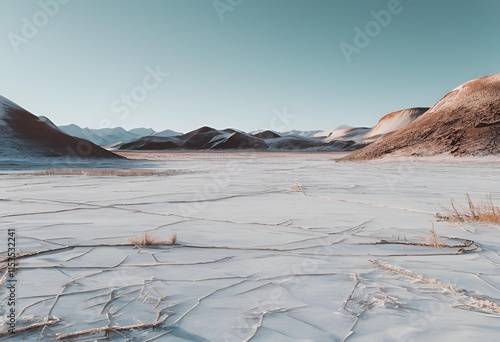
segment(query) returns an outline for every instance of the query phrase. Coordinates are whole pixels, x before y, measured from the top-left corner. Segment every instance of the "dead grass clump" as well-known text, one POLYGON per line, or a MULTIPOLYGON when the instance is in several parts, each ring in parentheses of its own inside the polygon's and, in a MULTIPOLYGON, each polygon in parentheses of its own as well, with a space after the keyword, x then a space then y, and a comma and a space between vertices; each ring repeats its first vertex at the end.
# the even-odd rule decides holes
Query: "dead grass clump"
POLYGON ((175 233, 171 235, 169 243, 162 240, 156 236, 153 235, 147 232, 145 232, 142 236, 138 237, 130 238, 129 237, 128 242, 135 245, 144 246, 158 246, 170 244, 172 245, 176 245, 177 243, 177 234, 175 233))
POLYGON ((92 177, 105 176, 129 177, 146 176, 162 176, 171 175, 175 173, 174 171, 160 171, 148 170, 134 169, 130 170, 116 169, 55 169, 51 170, 46 170, 38 172, 28 173, 14 174, 17 176, 88 176, 92 177))
POLYGON ((150 246, 161 245, 165 243, 157 237, 146 232, 141 236, 139 237, 130 238, 127 240, 131 243, 135 245, 144 246, 150 246))
POLYGON ((444 218, 451 222, 480 222, 500 224, 500 207, 492 203, 491 196, 486 196, 482 202, 476 204, 472 200, 469 194, 466 194, 467 204, 462 206, 457 204, 453 199, 451 202, 451 208, 447 210, 447 214, 449 214, 444 218))
POLYGON ((294 192, 301 192, 305 190, 305 187, 301 184, 297 182, 294 182, 295 185, 291 187, 291 191, 294 192))
POLYGON ((429 235, 423 239, 423 245, 432 247, 437 248, 442 248, 446 246, 446 245, 442 240, 438 239, 437 233, 436 233, 434 225, 432 223, 432 227, 429 231, 429 235))

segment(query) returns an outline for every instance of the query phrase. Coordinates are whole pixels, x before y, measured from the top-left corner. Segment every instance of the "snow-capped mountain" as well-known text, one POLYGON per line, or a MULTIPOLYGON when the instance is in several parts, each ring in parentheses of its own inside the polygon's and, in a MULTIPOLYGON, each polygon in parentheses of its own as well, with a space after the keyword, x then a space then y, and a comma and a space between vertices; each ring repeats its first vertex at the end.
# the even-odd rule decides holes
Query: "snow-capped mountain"
POLYGON ((121 127, 96 129, 82 128, 74 124, 69 125, 58 126, 62 131, 73 136, 88 140, 100 146, 111 146, 120 143, 125 143, 147 136, 159 136, 164 137, 180 135, 183 133, 181 133, 169 130, 158 132, 150 128, 136 128, 128 131, 121 127))
MULTIPOLYGON (((179 136, 183 134, 183 133, 178 132, 171 130, 167 130, 169 129, 157 132, 152 133, 154 134, 148 134, 151 135, 161 137, 168 137, 179 136)), ((145 136, 147 135, 142 135, 145 136)))

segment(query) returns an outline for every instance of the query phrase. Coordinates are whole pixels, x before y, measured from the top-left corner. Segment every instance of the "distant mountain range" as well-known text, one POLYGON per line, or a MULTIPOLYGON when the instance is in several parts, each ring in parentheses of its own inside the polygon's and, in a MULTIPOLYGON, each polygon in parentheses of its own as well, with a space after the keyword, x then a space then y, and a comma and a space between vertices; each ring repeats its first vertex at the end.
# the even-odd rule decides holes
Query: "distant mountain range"
POLYGON ((184 134, 169 130, 157 132, 150 128, 137 128, 128 131, 120 127, 100 129, 79 128, 76 124, 58 127, 46 117, 37 117, 16 104, 0 96, 0 158, 49 157, 71 156, 82 157, 121 158, 109 150, 298 150, 357 151, 347 156, 344 160, 361 160, 379 158, 389 154, 422 156, 446 153, 453 155, 483 155, 500 153, 500 73, 470 81, 453 90, 431 108, 419 107, 392 112, 382 117, 374 127, 356 127, 342 126, 330 131, 300 131, 278 132, 267 130, 248 133, 230 128, 221 130, 205 126, 184 134))
POLYGON ((0 158, 5 159, 18 159, 48 157, 98 158, 123 158, 93 143, 86 140, 74 137, 63 132, 46 117, 38 117, 30 113, 18 105, 5 98, 0 96, 0 158))
POLYGON ((138 139, 127 143, 116 145, 115 148, 121 150, 243 150, 247 149, 258 150, 302 150, 306 149, 315 150, 349 150, 353 148, 356 143, 352 141, 325 141, 325 137, 308 137, 297 135, 284 135, 271 131, 264 131, 254 132, 253 134, 231 129, 220 130, 205 126, 182 135, 169 137, 149 136, 138 139))
MULTIPOLYGON (((157 131, 151 128, 135 128, 130 130, 126 130, 121 127, 96 129, 86 128, 82 128, 75 124, 58 126, 58 128, 67 134, 83 139, 85 139, 103 147, 112 147, 137 140, 141 138, 150 137, 172 137, 184 135, 182 133, 171 130, 157 131)), ((322 131, 318 130, 303 131, 295 130, 275 133, 281 136, 294 136, 306 138, 317 137, 321 137, 322 131)), ((258 135, 261 131, 255 131, 248 134, 252 135, 258 135)))
POLYGON ((373 142, 387 134, 400 129, 418 118, 430 108, 412 108, 387 114, 372 128, 343 126, 331 131, 290 131, 282 133, 268 130, 248 133, 231 129, 220 130, 205 126, 185 134, 165 137, 155 136, 148 136, 113 146, 119 150, 213 150, 236 149, 271 150, 314 150, 351 151, 359 149, 373 142))
POLYGON ((170 130, 158 132, 150 128, 136 128, 128 131, 120 127, 98 129, 82 128, 74 124, 58 127, 46 117, 37 117, 4 98, 0 98, 0 138, 3 142, 0 146, 0 157, 44 156, 49 157, 67 156, 120 158, 109 150, 249 150, 308 150, 351 151, 359 149, 384 134, 397 129, 418 117, 424 110, 409 110, 393 113, 385 117, 373 129, 363 128, 344 128, 331 131, 300 131, 276 132, 267 130, 248 133, 230 128, 221 130, 205 126, 184 134, 170 130))
POLYGON ((63 131, 70 135, 91 141, 96 144, 110 149, 129 150, 161 150, 180 149, 193 150, 216 149, 262 149, 285 150, 306 149, 329 150, 351 150, 360 148, 386 134, 399 129, 416 119, 429 108, 412 108, 385 115, 374 128, 342 126, 330 131, 312 130, 306 131, 294 130, 282 132, 267 130, 254 131, 249 133, 231 128, 220 130, 205 126, 184 134, 179 132, 168 130, 158 132, 150 128, 135 128, 128 131, 120 127, 98 129, 82 128, 74 124, 58 127, 63 131))
POLYGON ((67 134, 83 139, 85 139, 101 146, 112 146, 121 143, 125 143, 146 136, 168 137, 172 136, 181 135, 182 133, 170 130, 166 130, 158 132, 150 128, 137 128, 127 131, 121 127, 96 129, 82 128, 75 124, 59 126, 59 129, 67 134))

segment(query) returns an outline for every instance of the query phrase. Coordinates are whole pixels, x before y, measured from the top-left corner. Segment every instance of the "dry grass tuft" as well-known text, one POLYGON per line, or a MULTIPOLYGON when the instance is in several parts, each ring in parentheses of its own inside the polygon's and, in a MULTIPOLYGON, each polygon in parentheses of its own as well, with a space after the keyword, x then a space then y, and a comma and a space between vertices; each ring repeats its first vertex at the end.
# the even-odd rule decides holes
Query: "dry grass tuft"
POLYGON ((155 246, 164 244, 164 242, 157 237, 146 232, 142 236, 138 237, 130 238, 127 240, 131 243, 135 245, 144 246, 155 246))
POLYGON ((92 177, 105 176, 130 177, 145 176, 163 176, 176 174, 176 171, 160 171, 148 170, 134 169, 130 170, 116 169, 55 169, 51 170, 46 170, 38 172, 26 173, 14 174, 12 175, 19 176, 88 176, 92 177))
POLYGON ((429 235, 423 239, 423 245, 432 247, 437 248, 442 248, 446 246, 446 245, 443 241, 439 239, 435 230, 434 224, 432 224, 432 228, 429 231, 429 235))
MULTIPOLYGON (((447 238, 451 241, 448 243, 441 239, 439 237, 436 231, 433 223, 431 222, 432 226, 427 236, 420 238, 420 241, 407 241, 405 236, 404 240, 391 241, 383 239, 382 238, 379 242, 375 242, 376 245, 383 244, 392 244, 413 246, 417 246, 437 248, 451 248, 453 249, 458 248, 458 250, 455 254, 460 254, 472 251, 478 249, 478 245, 474 241, 456 238, 447 238), (449 243, 454 240, 462 241, 462 243, 454 244, 449 243)), ((363 244, 374 244, 372 243, 360 243, 363 244)))
POLYGON ((142 236, 138 237, 130 238, 129 237, 128 242, 134 245, 143 246, 161 246, 170 244, 172 245, 176 245, 177 243, 177 234, 175 233, 171 235, 169 243, 162 240, 156 236, 153 235, 147 232, 145 232, 142 236))
POLYGON ((294 182, 294 186, 291 187, 291 191, 294 192, 301 192, 305 190, 305 187, 301 184, 297 182, 294 182))
POLYGON ((447 220, 451 222, 480 222, 500 224, 500 207, 492 203, 491 196, 486 196, 484 200, 481 203, 475 204, 472 200, 469 194, 466 194, 467 204, 463 206, 457 205, 453 199, 451 202, 451 208, 447 210, 448 216, 444 217, 447 220))

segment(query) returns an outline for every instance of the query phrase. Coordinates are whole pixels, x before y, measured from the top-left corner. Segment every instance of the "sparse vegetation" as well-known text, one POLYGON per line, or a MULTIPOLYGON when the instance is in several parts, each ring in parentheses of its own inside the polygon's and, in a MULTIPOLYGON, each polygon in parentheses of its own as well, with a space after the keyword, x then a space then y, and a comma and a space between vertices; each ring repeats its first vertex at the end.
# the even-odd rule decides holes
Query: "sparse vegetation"
POLYGON ((84 335, 93 334, 104 332, 115 331, 113 332, 122 331, 126 331, 138 329, 145 329, 155 327, 164 323, 169 316, 165 315, 163 318, 157 317, 155 321, 151 323, 143 323, 127 326, 114 326, 108 325, 101 327, 88 329, 65 334, 57 333, 56 334, 58 340, 73 338, 84 335))
POLYGON ((463 304, 474 309, 496 314, 500 312, 500 306, 494 301, 488 299, 476 293, 457 287, 423 275, 417 274, 397 266, 384 263, 377 260, 369 260, 375 265, 392 272, 398 273, 402 275, 428 284, 436 286, 461 296, 456 299, 463 304))
POLYGON ((465 240, 454 238, 449 238, 447 242, 439 238, 437 233, 433 224, 432 223, 432 227, 429 231, 429 234, 425 237, 421 238, 420 241, 407 241, 406 238, 402 240, 391 241, 383 239, 374 244, 393 244, 413 246, 417 246, 437 248, 449 248, 453 249, 458 248, 457 254, 465 253, 477 249, 477 246, 475 242, 471 240, 465 240), (451 244, 453 240, 462 242, 457 244, 451 244))
POLYGON ((305 187, 301 184, 297 182, 294 182, 294 184, 291 188, 291 191, 294 192, 301 192, 305 190, 305 187))
POLYGON ((151 234, 147 232, 145 232, 142 236, 130 238, 129 237, 128 242, 135 245, 144 246, 158 246, 171 244, 172 245, 176 245, 177 243, 177 234, 175 233, 171 235, 169 243, 162 240, 158 237, 151 234))
MULTIPOLYGON (((47 326, 56 324, 60 322, 60 319, 54 316, 50 316, 45 318, 42 322, 32 324, 27 326, 21 327, 16 328, 15 333, 20 333, 46 327, 47 326)), ((4 330, 0 331, 0 336, 10 335, 11 333, 7 330, 4 330)))
POLYGON ((177 234, 176 233, 172 234, 172 235, 170 239, 170 241, 172 245, 176 245, 177 243, 177 234))
POLYGON ((141 236, 139 237, 129 238, 128 241, 133 244, 141 246, 155 246, 165 244, 162 240, 155 236, 146 232, 141 236))
POLYGON ((440 248, 444 248, 459 249, 455 252, 452 254, 460 254, 472 251, 478 249, 477 245, 474 241, 470 240, 465 240, 461 243, 455 244, 449 244, 445 243, 441 240, 437 239, 437 236, 434 236, 434 233, 431 232, 430 236, 423 239, 425 240, 420 242, 402 241, 390 241, 383 239, 375 243, 376 245, 383 244, 391 244, 413 246, 429 247, 440 248))
POLYGON ((451 202, 451 208, 447 209, 447 216, 436 214, 440 218, 452 222, 480 222, 500 224, 500 207, 496 205, 492 202, 491 196, 487 196, 482 202, 478 203, 473 202, 469 194, 466 194, 467 204, 465 205, 458 205, 453 199, 451 202))
POLYGON ((164 171, 145 170, 139 169, 126 170, 120 169, 54 169, 52 170, 46 170, 38 172, 26 173, 14 174, 12 175, 19 176, 88 176, 92 177, 103 176, 116 176, 120 177, 143 176, 165 176, 175 174, 178 172, 172 170, 164 171))
POLYGON ((429 235, 423 240, 423 245, 428 246, 430 246, 436 248, 442 248, 446 246, 446 245, 442 240, 438 239, 437 233, 436 233, 434 225, 432 223, 432 227, 429 231, 429 235))

